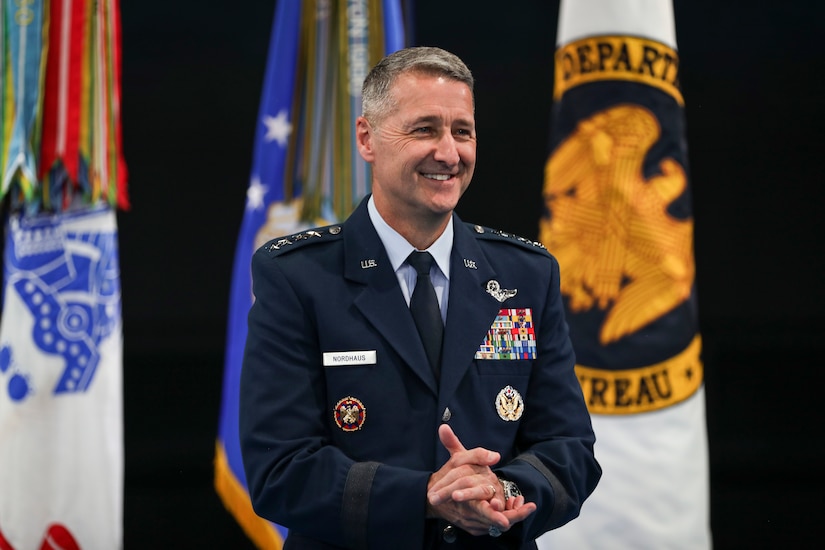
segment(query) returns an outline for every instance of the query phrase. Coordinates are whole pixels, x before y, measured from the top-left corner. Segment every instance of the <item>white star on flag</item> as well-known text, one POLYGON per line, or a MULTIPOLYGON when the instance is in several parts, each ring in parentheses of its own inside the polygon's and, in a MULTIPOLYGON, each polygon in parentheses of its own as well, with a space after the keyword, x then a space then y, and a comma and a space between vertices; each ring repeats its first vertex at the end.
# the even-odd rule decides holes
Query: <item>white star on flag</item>
POLYGON ((288 137, 292 129, 292 125, 287 121, 288 114, 286 110, 281 110, 276 117, 264 115, 263 122, 267 129, 264 139, 266 142, 277 141, 282 147, 286 147, 288 137))
POLYGON ((255 176, 251 181, 247 193, 247 208, 249 209, 256 210, 264 206, 264 198, 269 187, 262 184, 258 176, 255 176))

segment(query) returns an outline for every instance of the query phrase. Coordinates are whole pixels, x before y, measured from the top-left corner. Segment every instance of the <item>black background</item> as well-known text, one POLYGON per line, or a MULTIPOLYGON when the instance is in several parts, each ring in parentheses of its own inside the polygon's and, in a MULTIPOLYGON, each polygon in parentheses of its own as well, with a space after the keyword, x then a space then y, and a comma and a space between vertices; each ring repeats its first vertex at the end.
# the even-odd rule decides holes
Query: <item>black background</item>
MULTIPOLYGON (((793 547, 820 533, 825 499, 821 370, 825 336, 821 263, 825 225, 821 217, 825 74, 821 2, 676 1, 676 21, 687 122, 701 328, 704 337, 711 468, 711 516, 716 548, 793 547)), ((274 9, 271 1, 179 0, 165 3, 123 2, 123 134, 133 208, 119 215, 125 346, 126 489, 125 542, 127 548, 242 548, 250 546, 213 491, 212 466, 219 409, 231 267, 248 184, 253 139, 274 9)), ((458 210, 463 219, 537 238, 544 162, 547 156, 558 2, 548 1, 417 0, 415 14, 415 44, 441 46, 461 56, 475 74, 479 155, 475 179, 458 210)))

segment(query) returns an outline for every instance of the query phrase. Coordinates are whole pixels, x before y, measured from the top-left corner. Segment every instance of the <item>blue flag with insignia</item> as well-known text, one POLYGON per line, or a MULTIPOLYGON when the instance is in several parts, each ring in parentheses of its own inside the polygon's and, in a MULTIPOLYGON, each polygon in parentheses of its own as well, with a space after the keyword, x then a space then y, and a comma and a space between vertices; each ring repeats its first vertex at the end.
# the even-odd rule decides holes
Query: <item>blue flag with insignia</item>
POLYGON ((709 482, 701 337, 699 333, 693 249, 693 223, 685 130, 684 101, 679 84, 679 65, 672 0, 562 0, 559 10, 550 155, 545 168, 544 194, 547 211, 540 223, 540 239, 560 262, 562 292, 577 362, 576 369, 591 416, 596 438, 595 452, 605 474, 575 521, 540 538, 539 548, 642 548, 701 549, 710 547, 709 482))
POLYGON ((223 502, 253 542, 260 548, 281 548, 287 530, 255 515, 249 499, 238 439, 239 380, 247 331, 246 318, 252 302, 250 263, 254 250, 267 241, 308 227, 342 221, 369 191, 369 167, 360 157, 355 146, 354 124, 361 111, 361 84, 368 71, 382 57, 405 46, 400 0, 351 0, 345 3, 304 0, 285 0, 277 3, 255 138, 253 161, 244 215, 237 244, 232 278, 222 398, 215 458, 215 487, 223 502))

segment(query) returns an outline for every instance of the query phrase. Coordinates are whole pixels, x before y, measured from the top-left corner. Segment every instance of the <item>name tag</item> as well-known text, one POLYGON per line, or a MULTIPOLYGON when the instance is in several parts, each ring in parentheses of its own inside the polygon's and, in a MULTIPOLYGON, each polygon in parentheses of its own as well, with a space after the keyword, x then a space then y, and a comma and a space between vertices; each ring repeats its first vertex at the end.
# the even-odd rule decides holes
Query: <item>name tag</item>
POLYGON ((323 353, 323 366, 342 366, 363 365, 376 364, 377 360, 376 350, 368 350, 364 351, 330 352, 323 353))

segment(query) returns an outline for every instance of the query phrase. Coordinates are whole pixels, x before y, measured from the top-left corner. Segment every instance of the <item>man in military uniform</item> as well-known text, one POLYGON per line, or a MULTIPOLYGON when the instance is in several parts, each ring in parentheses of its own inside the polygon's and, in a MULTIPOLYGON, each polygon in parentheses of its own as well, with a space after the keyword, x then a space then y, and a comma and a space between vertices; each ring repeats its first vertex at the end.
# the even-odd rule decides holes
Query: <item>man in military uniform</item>
POLYGON ((256 513, 291 530, 284 547, 318 549, 535 548, 534 538, 573 519, 602 474, 593 454, 594 434, 573 368, 575 361, 563 313, 557 261, 538 243, 463 222, 452 212, 474 174, 476 147, 472 74, 456 56, 436 48, 408 48, 386 57, 368 74, 363 87, 363 114, 355 125, 359 152, 372 168, 372 192, 343 224, 310 230, 268 242, 255 253, 252 263, 255 302, 249 314, 249 329, 241 382, 241 445, 250 494, 256 513))

